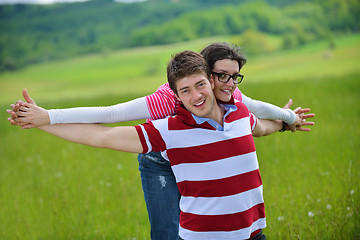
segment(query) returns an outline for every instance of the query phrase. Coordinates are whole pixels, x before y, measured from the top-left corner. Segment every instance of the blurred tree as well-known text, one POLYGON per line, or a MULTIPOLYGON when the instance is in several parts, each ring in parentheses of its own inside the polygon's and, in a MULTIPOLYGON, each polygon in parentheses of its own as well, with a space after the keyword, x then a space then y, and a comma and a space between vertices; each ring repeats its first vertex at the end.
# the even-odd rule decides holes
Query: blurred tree
POLYGON ((235 42, 235 44, 241 46, 243 51, 246 55, 250 55, 263 54, 269 53, 275 50, 275 48, 271 43, 268 36, 266 34, 252 30, 247 30, 242 34, 240 40, 239 38, 239 42, 235 42))

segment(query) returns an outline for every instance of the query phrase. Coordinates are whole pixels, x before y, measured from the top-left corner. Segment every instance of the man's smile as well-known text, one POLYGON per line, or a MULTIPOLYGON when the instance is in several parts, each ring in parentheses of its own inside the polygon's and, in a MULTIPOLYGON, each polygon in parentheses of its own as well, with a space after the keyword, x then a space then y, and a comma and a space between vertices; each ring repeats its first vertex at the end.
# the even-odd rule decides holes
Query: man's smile
POLYGON ((198 107, 202 106, 205 102, 205 100, 202 100, 202 101, 196 104, 193 105, 197 107, 198 107))

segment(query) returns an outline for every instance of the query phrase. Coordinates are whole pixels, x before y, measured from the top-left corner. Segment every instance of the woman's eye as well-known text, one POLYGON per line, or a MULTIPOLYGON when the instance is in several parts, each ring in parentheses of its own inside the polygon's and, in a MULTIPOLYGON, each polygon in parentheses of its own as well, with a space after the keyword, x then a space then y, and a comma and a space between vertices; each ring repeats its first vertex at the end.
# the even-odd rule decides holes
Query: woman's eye
POLYGON ((219 78, 224 79, 226 78, 226 74, 219 74, 219 76, 218 74, 219 78))

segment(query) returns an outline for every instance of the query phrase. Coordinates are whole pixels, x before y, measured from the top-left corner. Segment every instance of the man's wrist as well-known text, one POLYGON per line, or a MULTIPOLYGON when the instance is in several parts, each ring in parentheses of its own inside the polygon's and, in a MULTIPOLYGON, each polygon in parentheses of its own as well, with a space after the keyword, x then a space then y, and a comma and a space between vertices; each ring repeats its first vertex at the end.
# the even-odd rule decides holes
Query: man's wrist
POLYGON ((282 121, 282 127, 279 131, 279 132, 283 132, 287 130, 287 128, 288 124, 286 122, 282 121))

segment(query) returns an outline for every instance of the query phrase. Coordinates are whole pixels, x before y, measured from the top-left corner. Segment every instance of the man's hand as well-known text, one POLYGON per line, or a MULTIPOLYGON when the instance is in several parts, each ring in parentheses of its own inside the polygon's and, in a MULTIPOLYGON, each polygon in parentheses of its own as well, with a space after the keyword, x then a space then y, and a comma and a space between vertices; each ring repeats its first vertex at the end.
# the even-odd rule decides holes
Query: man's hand
MULTIPOLYGON (((310 112, 310 108, 307 108, 303 109, 299 107, 293 111, 296 115, 296 119, 294 123, 290 125, 289 123, 287 130, 291 130, 292 132, 299 131, 306 131, 308 132, 312 130, 309 128, 304 128, 301 126, 307 126, 314 125, 314 122, 307 122, 306 119, 310 118, 315 117, 315 114, 311 113, 308 112, 310 112)), ((286 109, 290 109, 293 103, 293 99, 289 99, 289 102, 282 108, 286 109)))
POLYGON ((311 118, 315 117, 315 114, 311 113, 307 113, 310 112, 310 108, 300 109, 302 108, 298 108, 294 110, 294 112, 301 120, 301 124, 296 126, 296 131, 304 131, 308 132, 312 130, 309 128, 304 128, 301 126, 310 126, 314 125, 314 122, 310 121, 312 122, 305 121, 309 118, 311 118))
POLYGON ((29 95, 26 89, 22 91, 24 98, 27 102, 19 100, 15 104, 11 104, 12 110, 6 110, 11 116, 11 118, 8 118, 12 125, 20 126, 24 129, 28 129, 41 126, 50 124, 50 120, 48 114, 46 110, 40 107, 36 106, 35 102, 29 95))

